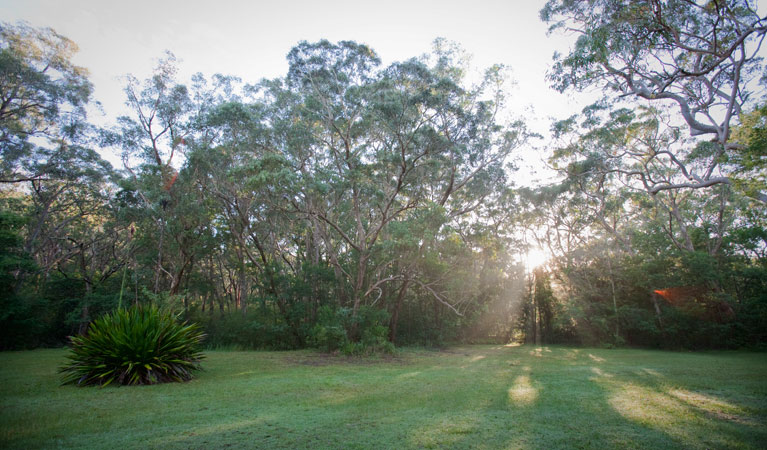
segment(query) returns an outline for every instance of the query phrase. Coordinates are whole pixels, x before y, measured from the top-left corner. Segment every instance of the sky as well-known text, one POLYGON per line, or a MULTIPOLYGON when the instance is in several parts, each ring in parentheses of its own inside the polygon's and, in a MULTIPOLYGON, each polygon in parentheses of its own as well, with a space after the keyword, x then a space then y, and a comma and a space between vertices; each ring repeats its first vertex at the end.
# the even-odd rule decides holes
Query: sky
MULTIPOLYGON (((122 1, 92 0, 0 0, 0 17, 6 22, 24 21, 35 27, 51 27, 80 46, 73 62, 88 69, 94 86, 94 98, 102 104, 103 111, 90 119, 104 125, 125 112, 123 87, 126 73, 145 79, 166 49, 173 52, 180 61, 180 80, 188 79, 194 73, 235 75, 250 83, 286 75, 288 67, 285 57, 292 47, 302 40, 352 40, 367 44, 378 53, 385 65, 429 52, 434 38, 441 37, 460 44, 473 57, 472 62, 478 70, 497 63, 510 67, 515 84, 510 87, 512 114, 524 117, 533 131, 547 135, 551 117, 565 118, 586 106, 589 95, 559 93, 549 88, 545 78, 555 51, 566 53, 574 36, 547 35, 547 25, 538 20, 538 12, 545 2, 541 0, 398 0, 368 2, 363 0, 285 1, 186 0, 122 1)), ((544 144, 543 139, 521 149, 521 172, 532 181, 540 170, 544 144)), ((119 159, 104 155, 114 163, 119 159)))

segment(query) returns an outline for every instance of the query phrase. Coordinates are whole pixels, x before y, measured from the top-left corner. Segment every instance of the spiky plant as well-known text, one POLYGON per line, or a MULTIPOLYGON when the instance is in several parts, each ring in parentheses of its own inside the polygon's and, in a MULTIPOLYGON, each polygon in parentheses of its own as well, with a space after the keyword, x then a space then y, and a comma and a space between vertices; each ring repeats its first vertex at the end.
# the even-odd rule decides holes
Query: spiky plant
POLYGON ((63 374, 63 384, 90 385, 107 385, 114 383, 126 385, 149 384, 175 381, 179 382, 191 380, 193 370, 201 369, 199 363, 203 357, 199 347, 204 336, 197 324, 180 323, 172 313, 163 311, 154 306, 133 306, 127 309, 122 308, 93 321, 84 335, 71 337, 71 352, 67 357, 70 361, 58 371, 63 374))

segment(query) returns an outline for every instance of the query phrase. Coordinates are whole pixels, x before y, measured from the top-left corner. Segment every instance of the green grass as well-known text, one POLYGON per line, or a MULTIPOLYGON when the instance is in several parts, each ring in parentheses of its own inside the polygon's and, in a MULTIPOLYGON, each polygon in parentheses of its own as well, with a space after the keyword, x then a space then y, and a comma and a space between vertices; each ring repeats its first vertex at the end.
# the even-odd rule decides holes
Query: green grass
POLYGON ((64 362, 65 350, 44 350, 0 353, 0 448, 264 448, 418 448, 422 447, 517 448, 757 448, 767 446, 767 355, 756 353, 681 353, 637 350, 607 350, 547 347, 471 346, 438 351, 404 350, 396 359, 351 359, 325 356, 310 352, 208 352, 203 371, 190 383, 131 387, 84 388, 60 386, 56 368, 64 362))

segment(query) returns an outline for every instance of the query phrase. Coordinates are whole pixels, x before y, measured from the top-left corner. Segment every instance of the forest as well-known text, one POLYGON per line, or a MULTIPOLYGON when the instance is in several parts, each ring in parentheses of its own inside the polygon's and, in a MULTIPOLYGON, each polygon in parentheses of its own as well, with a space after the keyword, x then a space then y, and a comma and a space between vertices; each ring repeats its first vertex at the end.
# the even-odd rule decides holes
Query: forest
POLYGON ((459 45, 437 38, 431 53, 386 65, 372 47, 353 41, 298 42, 287 56, 289 71, 279 78, 257 80, 257 74, 179 76, 177 57, 165 52, 152 73, 125 77, 124 98, 128 113, 105 127, 88 118, 97 104, 87 69, 71 62, 78 45, 52 29, 7 23, 0 24, 0 344, 2 350, 63 346, 98 317, 129 305, 154 304, 201 326, 207 348, 284 350, 306 348, 349 354, 392 351, 397 346, 439 346, 458 343, 527 343, 677 349, 766 348, 767 334, 767 76, 763 58, 767 21, 748 0, 699 2, 680 0, 638 2, 550 0, 539 14, 553 32, 577 34, 574 47, 555 56, 547 79, 553 91, 598 93, 597 100, 577 115, 554 120, 545 143, 531 128, 509 94, 507 72, 499 64, 473 73, 459 45), (518 161, 539 156, 543 146, 551 181, 533 186, 520 183, 518 161), (120 168, 108 163, 105 154, 118 155, 120 168))

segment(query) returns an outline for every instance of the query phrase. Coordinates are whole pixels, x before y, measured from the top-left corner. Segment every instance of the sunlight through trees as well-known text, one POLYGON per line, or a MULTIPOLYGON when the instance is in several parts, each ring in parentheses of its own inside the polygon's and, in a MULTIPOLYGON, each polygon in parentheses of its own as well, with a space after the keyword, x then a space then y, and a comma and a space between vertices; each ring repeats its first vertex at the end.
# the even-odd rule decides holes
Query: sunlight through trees
MULTIPOLYGON (((394 345, 486 342, 571 343, 686 348, 733 348, 764 345, 767 334, 767 221, 765 200, 763 59, 758 57, 767 29, 753 2, 626 2, 550 0, 540 13, 553 32, 576 33, 575 46, 556 55, 548 77, 553 89, 566 92, 594 89, 602 98, 575 116, 552 119, 550 139, 532 133, 524 111, 510 94, 508 69, 495 64, 474 77, 469 56, 456 44, 438 38, 431 53, 384 65, 374 49, 355 41, 298 42, 287 56, 288 71, 281 77, 256 81, 259 74, 179 76, 179 60, 167 51, 151 73, 125 77, 126 115, 99 128, 85 114, 95 103, 87 70, 72 63, 76 44, 52 30, 3 23, 0 31, 0 234, 1 332, 3 349, 57 345, 121 305, 155 304, 203 326, 209 346, 284 349, 311 347, 354 354, 393 351, 394 345), (537 186, 519 186, 519 161, 545 149, 552 180, 537 186), (106 151, 120 156, 122 167, 114 168, 102 158, 106 151)), ((520 387, 520 399, 536 386, 520 387)))

